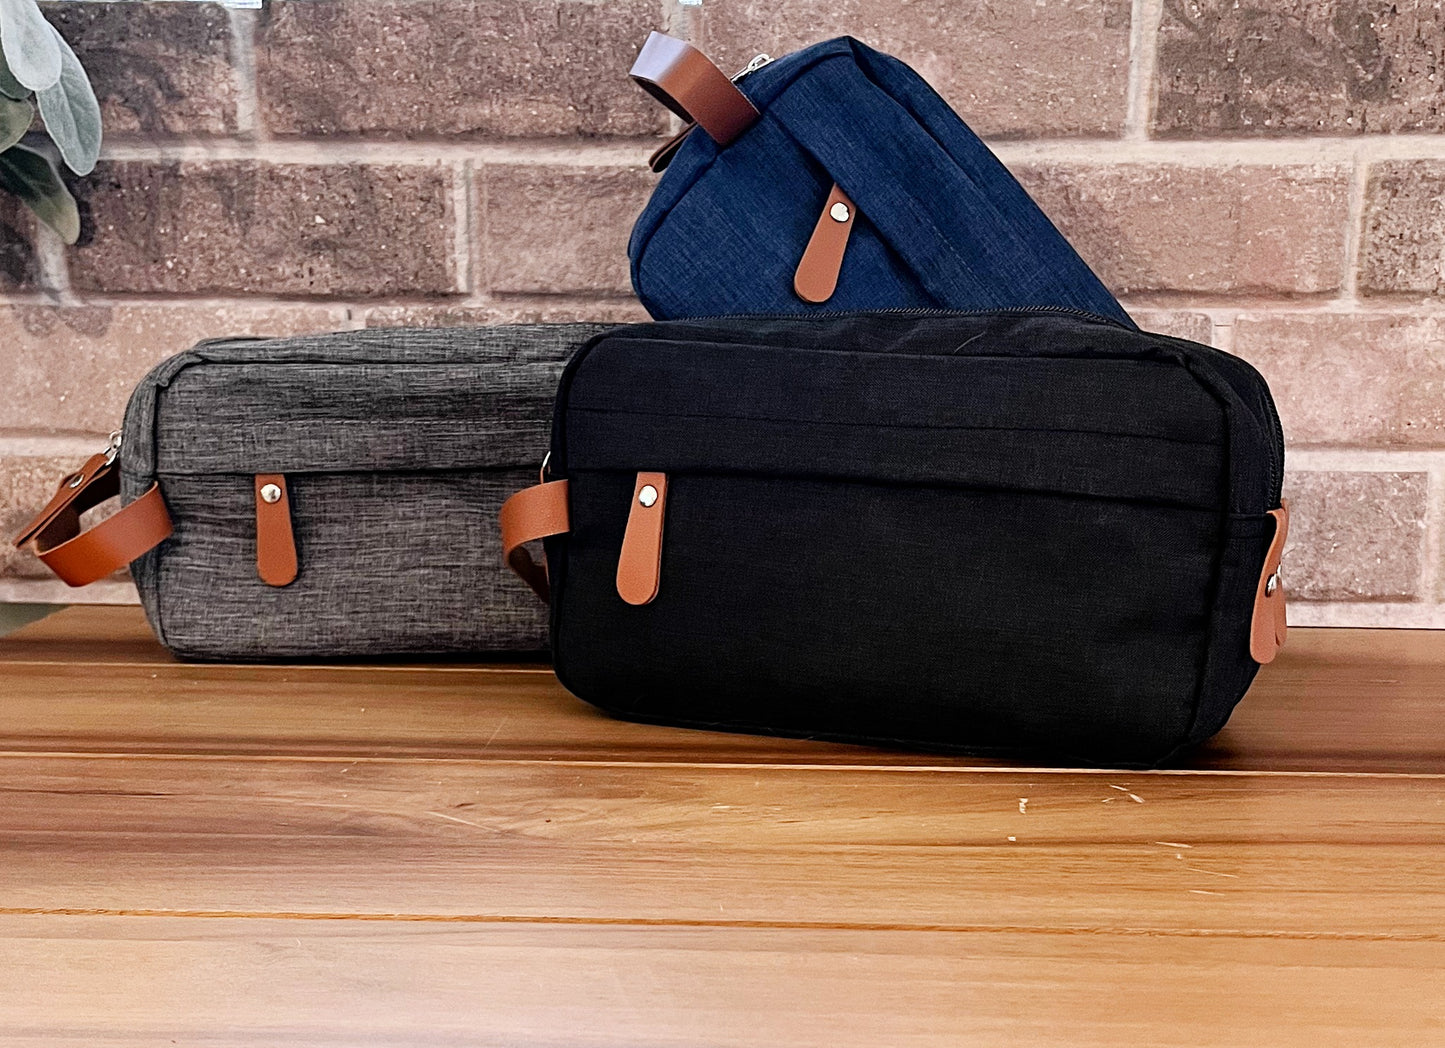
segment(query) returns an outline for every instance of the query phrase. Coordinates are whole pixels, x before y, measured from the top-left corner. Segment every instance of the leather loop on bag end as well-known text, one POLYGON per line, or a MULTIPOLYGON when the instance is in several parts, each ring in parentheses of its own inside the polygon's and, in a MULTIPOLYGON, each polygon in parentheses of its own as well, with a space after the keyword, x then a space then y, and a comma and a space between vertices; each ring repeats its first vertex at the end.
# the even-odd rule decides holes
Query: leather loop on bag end
POLYGON ((101 454, 91 457, 79 471, 64 478, 52 500, 15 540, 16 548, 31 545, 37 557, 64 583, 77 588, 105 578, 166 540, 173 532, 173 525, 157 484, 153 484, 139 497, 83 533, 80 528, 80 515, 119 494, 120 472, 113 455, 101 454))
POLYGON ((681 119, 698 124, 721 146, 727 146, 756 122, 760 114, 750 101, 721 70, 690 44, 658 32, 651 32, 628 74, 646 91, 681 119))
POLYGON ((794 289, 799 298, 811 304, 819 304, 827 301, 835 291, 849 238, 857 213, 856 206, 835 182, 826 200, 821 213, 795 273, 794 289))
POLYGON ((545 564, 537 564, 525 547, 526 543, 570 531, 568 480, 542 483, 522 490, 508 498, 498 513, 504 561, 537 595, 544 602, 549 602, 550 590, 545 564))
POLYGON ((297 578, 299 567, 290 508, 289 491, 285 476, 281 474, 257 474, 254 478, 256 521, 256 564, 259 578, 269 586, 282 587, 289 585, 297 578))
POLYGON ((667 487, 667 475, 659 472, 640 472, 637 476, 628 520, 620 554, 616 582, 618 594, 626 603, 636 606, 646 605, 656 598, 659 588, 667 487))
POLYGON ((1289 519, 1288 501, 1282 501, 1281 508, 1269 512, 1276 524, 1275 533, 1267 552, 1258 583, 1251 623, 1250 654, 1257 663, 1264 665, 1272 662, 1285 642, 1287 634, 1287 599, 1280 568, 1281 558, 1288 535, 1289 519))

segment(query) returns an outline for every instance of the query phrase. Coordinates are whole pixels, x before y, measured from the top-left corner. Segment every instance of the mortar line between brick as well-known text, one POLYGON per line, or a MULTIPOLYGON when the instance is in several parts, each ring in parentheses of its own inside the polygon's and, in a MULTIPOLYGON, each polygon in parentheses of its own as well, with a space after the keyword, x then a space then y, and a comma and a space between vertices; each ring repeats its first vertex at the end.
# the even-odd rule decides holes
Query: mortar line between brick
POLYGON ((34 238, 35 258, 39 268, 38 279, 43 298, 50 305, 73 305, 77 299, 72 291, 65 244, 55 232, 36 220, 34 238))
POLYGON ((557 293, 519 293, 503 296, 474 295, 430 296, 385 296, 359 299, 354 296, 331 296, 275 298, 237 294, 230 296, 211 294, 182 295, 122 294, 89 293, 58 302, 55 296, 41 292, 0 294, 0 307, 69 307, 157 309, 176 308, 254 310, 312 309, 320 314, 331 310, 344 319, 344 311, 351 309, 447 307, 473 305, 508 307, 586 306, 613 306, 637 302, 630 293, 619 291, 613 294, 557 293))
POLYGON ((490 233, 490 217, 489 174, 486 164, 475 162, 471 175, 473 205, 475 209, 474 223, 471 230, 471 245, 474 278, 471 298, 484 298, 491 293, 488 264, 491 252, 490 233))
POLYGON ((1352 304, 1358 304, 1358 278, 1362 249, 1365 197, 1366 163, 1357 152, 1351 169, 1344 241, 1344 266, 1341 293, 1343 299, 1352 304))
POLYGON ((1382 449, 1351 447, 1319 447, 1301 448, 1289 447, 1285 458, 1291 471, 1330 472, 1414 472, 1439 473, 1445 478, 1445 449, 1382 449))
POLYGON ((87 458, 103 446, 106 440, 104 433, 88 434, 72 433, 66 434, 40 433, 28 435, 23 433, 8 432, 0 434, 0 457, 70 457, 87 458))
POLYGON ((1157 73, 1157 35, 1162 18, 1163 0, 1133 0, 1131 15, 1127 100, 1123 136, 1129 141, 1144 141, 1148 139, 1153 117, 1154 101, 1154 83, 1157 73))
POLYGON ((244 138, 262 141, 266 136, 260 117, 259 91, 257 73, 255 39, 256 19, 254 11, 229 7, 227 14, 231 35, 231 66, 236 85, 236 117, 238 134, 244 138))
POLYGON ((1348 300, 1341 297, 1298 299, 1249 296, 1232 297, 1218 294, 1178 292, 1166 297, 1124 297, 1119 299, 1126 309, 1170 311, 1201 312, 1213 315, 1218 323, 1232 323, 1240 315, 1275 314, 1293 316, 1385 315, 1417 317, 1440 316, 1445 313, 1445 300, 1432 302, 1422 296, 1411 298, 1403 296, 1348 300))
POLYGON ((1445 529, 1445 462, 1437 462, 1427 473, 1427 482, 1425 532, 1421 586, 1420 591, 1423 600, 1436 604, 1445 601, 1445 574, 1442 570, 1442 533, 1445 529))
POLYGON ((1212 311, 1206 313, 1211 323, 1211 345, 1216 348, 1228 353, 1234 353, 1235 320, 1237 313, 1232 312, 1212 311))
MULTIPOLYGON (((630 293, 621 289, 613 293, 519 292, 498 296, 479 290, 467 295, 386 295, 361 299, 348 294, 277 297, 215 291, 190 293, 72 291, 62 298, 49 291, 13 291, 0 294, 0 307, 191 308, 226 308, 240 310, 292 309, 337 310, 361 308, 479 306, 613 306, 636 301, 630 293)), ((1201 295, 1193 298, 1183 293, 1176 299, 1121 299, 1123 306, 1131 311, 1192 312, 1208 315, 1217 327, 1232 327, 1241 315, 1302 317, 1323 316, 1392 316, 1414 319, 1445 318, 1445 302, 1403 298, 1345 301, 1340 299, 1308 300, 1241 298, 1201 295)))
MULTIPOLYGON (((641 167, 660 139, 655 136, 622 139, 542 138, 495 140, 433 140, 275 139, 254 142, 235 138, 181 142, 159 142, 119 139, 108 140, 103 152, 104 159, 198 161, 256 160, 283 163, 392 163, 435 164, 467 159, 487 163, 641 167)), ((1137 163, 1167 166, 1224 168, 1239 165, 1291 165, 1368 163, 1389 159, 1445 159, 1445 135, 1400 134, 1340 137, 1257 139, 1237 138, 1132 140, 1116 137, 1093 137, 995 141, 989 144, 1006 163, 1045 161, 1098 166, 1137 163)))
POLYGON ((474 214, 473 207, 473 160, 463 160, 453 168, 454 184, 452 188, 453 208, 453 253, 457 269, 457 286, 463 295, 469 296, 475 292, 475 272, 472 247, 474 214))
POLYGON ((1421 602, 1417 603, 1389 602, 1341 602, 1292 602, 1289 608, 1289 621, 1291 626, 1306 627, 1332 627, 1422 629, 1445 629, 1445 606, 1421 602))
POLYGON ((706 29, 703 23, 705 14, 700 0, 691 4, 684 3, 680 0, 660 0, 660 30, 668 34, 683 39, 707 55, 706 29))
MULTIPOLYGON (((695 4, 686 4, 679 0, 661 0, 661 28, 663 32, 686 41, 707 55, 708 51, 704 9, 701 0, 696 0, 695 4)), ((670 111, 665 111, 665 134, 669 137, 678 133, 684 125, 682 118, 670 111)))

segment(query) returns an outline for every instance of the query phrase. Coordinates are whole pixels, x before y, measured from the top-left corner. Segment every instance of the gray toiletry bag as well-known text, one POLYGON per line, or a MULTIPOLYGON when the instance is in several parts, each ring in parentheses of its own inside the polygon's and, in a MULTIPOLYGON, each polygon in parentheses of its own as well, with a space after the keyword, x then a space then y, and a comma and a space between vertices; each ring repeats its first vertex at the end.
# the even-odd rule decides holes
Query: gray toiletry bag
POLYGON ((549 442, 550 413, 558 376, 571 351, 606 325, 554 324, 458 329, 374 329, 278 339, 209 340, 158 365, 136 388, 126 412, 119 458, 122 501, 131 502, 157 484, 174 528, 169 538, 131 564, 145 612, 159 639, 180 656, 203 659, 252 659, 542 651, 547 647, 546 610, 503 564, 495 520, 504 497, 535 478, 549 442), (291 569, 268 583, 259 532, 279 529, 291 569))

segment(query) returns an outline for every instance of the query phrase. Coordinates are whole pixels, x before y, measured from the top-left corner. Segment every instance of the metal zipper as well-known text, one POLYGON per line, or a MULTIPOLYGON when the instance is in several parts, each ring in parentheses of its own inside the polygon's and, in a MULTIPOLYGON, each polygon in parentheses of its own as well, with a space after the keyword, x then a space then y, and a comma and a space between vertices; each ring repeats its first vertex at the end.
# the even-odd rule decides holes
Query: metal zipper
POLYGON ((758 53, 747 64, 730 78, 732 82, 736 83, 745 77, 771 63, 773 59, 765 53, 758 53))
POLYGON ((788 320, 805 318, 887 315, 944 316, 983 316, 999 314, 1031 314, 1040 313, 1075 316, 1100 322, 1125 330, 1132 330, 1118 320, 1078 308, 1052 305, 1018 306, 963 310, 935 307, 896 307, 872 310, 842 310, 783 313, 742 313, 692 316, 673 318, 671 322, 681 321, 688 322, 735 319, 788 320))

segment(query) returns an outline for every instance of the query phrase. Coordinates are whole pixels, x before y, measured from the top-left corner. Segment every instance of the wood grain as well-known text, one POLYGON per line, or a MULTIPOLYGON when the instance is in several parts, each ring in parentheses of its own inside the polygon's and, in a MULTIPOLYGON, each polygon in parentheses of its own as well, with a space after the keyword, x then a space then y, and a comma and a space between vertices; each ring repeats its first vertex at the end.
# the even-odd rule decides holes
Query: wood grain
POLYGON ((350 914, 923 927, 1073 929, 1414 938, 1445 938, 1445 779, 1244 775, 1163 776, 658 765, 650 767, 522 763, 21 757, 0 760, 0 910, 350 914))
POLYGON ((21 1043, 51 1045, 371 1045, 804 1046, 858 1048, 976 1045, 1178 1048, 1432 1046, 1445 1039, 1445 948, 1437 942, 1397 943, 1031 933, 868 932, 832 929, 708 929, 537 925, 495 926, 380 922, 0 917, 0 1029, 21 1043))
POLYGON ((1178 767, 1154 773, 1053 769, 614 722, 567 695, 543 666, 495 664, 240 666, 179 664, 154 643, 134 609, 71 609, 0 640, 0 1045, 742 1045, 1298 1046, 1445 1045, 1445 634, 1302 630, 1264 672, 1222 736, 1178 767))
MULTIPOLYGON (((614 721, 569 695, 543 666, 532 664, 438 664, 234 666, 176 663, 158 647, 133 608, 72 608, 0 641, 8 703, 0 703, 0 751, 413 756, 468 758, 851 764, 964 767, 1008 766, 1003 762, 630 724, 614 721), (143 642, 150 647, 150 661, 132 660, 143 642), (112 622, 120 640, 106 640, 112 622)), ((1182 761, 1182 766, 1211 769, 1445 773, 1445 631, 1294 630, 1282 657, 1264 670, 1220 736, 1182 761)))

